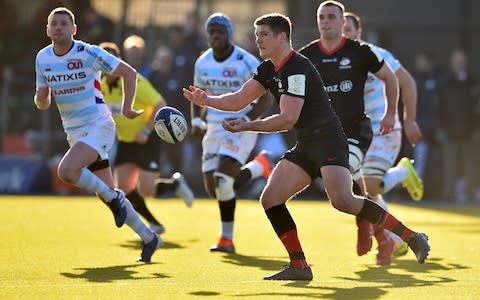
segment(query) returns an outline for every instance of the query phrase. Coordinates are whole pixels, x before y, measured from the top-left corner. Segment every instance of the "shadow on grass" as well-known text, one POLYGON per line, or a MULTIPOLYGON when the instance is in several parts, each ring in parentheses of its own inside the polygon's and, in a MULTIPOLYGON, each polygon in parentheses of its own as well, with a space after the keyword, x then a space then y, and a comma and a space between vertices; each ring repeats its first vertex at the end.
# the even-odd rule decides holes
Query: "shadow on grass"
POLYGON ((81 272, 79 274, 71 273, 60 273, 62 276, 73 279, 83 279, 89 282, 105 283, 123 280, 129 280, 136 279, 134 280, 149 279, 167 278, 171 277, 160 273, 154 273, 150 276, 139 277, 134 275, 139 273, 132 269, 143 266, 145 264, 139 263, 137 264, 123 265, 119 266, 88 268, 75 268, 73 269, 81 272))
MULTIPOLYGON (((133 249, 137 249, 140 250, 142 245, 140 240, 128 240, 117 245, 123 248, 133 249)), ((185 247, 179 244, 166 241, 164 241, 164 245, 160 248, 163 249, 180 249, 185 248, 185 247)))
POLYGON ((456 272, 460 269, 466 269, 470 267, 456 264, 442 264, 440 259, 429 259, 429 261, 423 265, 418 264, 415 260, 400 260, 395 262, 389 267, 384 267, 373 265, 354 273, 358 276, 350 277, 344 277, 324 278, 315 277, 312 282, 300 281, 278 282, 285 287, 291 287, 296 289, 289 292, 279 292, 277 293, 273 290, 262 293, 241 294, 236 296, 250 297, 269 296, 281 296, 311 298, 334 299, 377 299, 385 296, 394 289, 434 286, 449 283, 457 281, 452 278, 436 276, 429 273, 440 270, 447 271, 451 270, 456 272), (400 269, 409 272, 408 274, 397 274, 396 271, 400 269), (343 286, 350 281, 354 287, 338 287, 339 285, 343 286), (419 279, 417 275, 421 275, 422 279, 419 279), (316 282, 323 282, 320 285, 316 282))
POLYGON ((282 265, 288 264, 288 258, 284 258, 283 260, 257 256, 247 256, 236 253, 234 254, 224 254, 223 262, 231 264, 237 266, 246 267, 244 266, 252 267, 256 267, 262 270, 266 270, 270 271, 274 270, 277 271, 281 269, 282 265))

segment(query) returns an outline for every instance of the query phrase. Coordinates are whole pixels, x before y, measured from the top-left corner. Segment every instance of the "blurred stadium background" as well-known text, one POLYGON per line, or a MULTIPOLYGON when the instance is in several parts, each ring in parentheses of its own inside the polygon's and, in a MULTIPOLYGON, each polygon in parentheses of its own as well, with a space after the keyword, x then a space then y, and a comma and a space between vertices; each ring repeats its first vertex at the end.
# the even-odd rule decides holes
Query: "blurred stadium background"
MULTIPOLYGON (((137 34, 146 40, 146 60, 151 61, 158 46, 170 43, 169 28, 176 26, 188 31, 197 31, 202 39, 204 21, 209 14, 219 11, 229 15, 234 24, 234 36, 236 43, 251 49, 253 40, 252 21, 262 13, 279 12, 288 15, 293 23, 293 45, 297 48, 318 36, 315 18, 315 11, 321 1, 291 0, 133 0, 54 1, 50 0, 27 1, 1 0, 0 5, 2 42, 0 46, 0 127, 0 148, 2 152, 0 159, 0 193, 51 192, 49 188, 55 180, 54 176, 44 176, 48 171, 54 157, 65 150, 66 144, 56 109, 37 111, 32 102, 35 87, 34 62, 36 52, 50 43, 45 34, 46 15, 54 7, 62 5, 73 8, 79 27, 78 38, 94 44, 101 41, 87 38, 86 32, 94 35, 96 30, 103 30, 96 22, 87 23, 87 17, 81 18, 88 9, 112 21, 112 27, 103 36, 120 44, 128 35, 137 34), (24 180, 32 176, 30 184, 26 185, 24 180)), ((466 49, 473 71, 479 70, 480 61, 480 19, 476 16, 480 11, 480 2, 471 0, 409 0, 399 1, 367 0, 363 1, 343 0, 347 10, 355 12, 364 19, 364 39, 391 50, 409 70, 414 69, 414 55, 422 51, 427 51, 433 54, 441 67, 448 68, 449 55, 454 48, 466 49)), ((430 177, 432 188, 429 196, 435 196, 435 186, 440 182, 430 177)), ((200 184, 194 184, 200 194, 204 191, 200 184)), ((199 169, 196 165, 191 173, 199 175, 199 169)))

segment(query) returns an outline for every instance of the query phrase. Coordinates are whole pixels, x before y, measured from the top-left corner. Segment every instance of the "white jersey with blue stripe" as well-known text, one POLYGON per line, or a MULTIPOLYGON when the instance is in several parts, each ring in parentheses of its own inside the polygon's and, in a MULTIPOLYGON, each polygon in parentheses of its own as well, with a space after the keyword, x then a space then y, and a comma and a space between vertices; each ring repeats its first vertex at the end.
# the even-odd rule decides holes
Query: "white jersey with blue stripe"
MULTIPOLYGON (((234 46, 233 52, 226 60, 219 62, 214 58, 212 49, 210 48, 197 59, 195 66, 194 85, 204 90, 210 95, 218 95, 238 91, 247 80, 251 78, 260 62, 257 58, 238 46, 234 46)), ((225 118, 240 118, 246 114, 252 107, 248 106, 237 112, 226 112, 208 108, 207 113, 207 123, 212 124, 220 124, 225 118)))
POLYGON ((53 49, 53 45, 49 45, 38 52, 35 63, 36 73, 36 83, 37 87, 44 86, 48 86, 51 91, 52 100, 54 100, 59 110, 65 132, 72 132, 86 125, 90 124, 103 117, 111 117, 111 114, 107 106, 104 102, 101 90, 100 77, 102 72, 109 73, 113 72, 120 63, 119 59, 97 46, 86 43, 82 41, 74 40, 72 47, 69 52, 61 56, 56 55, 53 49))
MULTIPOLYGON (((371 118, 373 133, 378 135, 380 132, 380 122, 386 111, 386 98, 384 82, 373 74, 369 72, 365 85, 364 91, 365 113, 371 118)), ((400 62, 387 50, 377 46, 369 44, 376 54, 384 59, 384 60, 391 68, 395 72, 401 68, 400 62)), ((394 129, 400 129, 401 125, 397 113, 394 129)))

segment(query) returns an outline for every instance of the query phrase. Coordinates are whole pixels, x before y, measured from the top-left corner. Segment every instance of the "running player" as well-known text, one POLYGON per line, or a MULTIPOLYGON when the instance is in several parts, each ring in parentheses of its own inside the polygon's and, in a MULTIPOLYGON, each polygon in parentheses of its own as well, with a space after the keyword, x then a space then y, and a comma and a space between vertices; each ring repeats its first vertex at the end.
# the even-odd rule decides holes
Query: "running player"
MULTIPOLYGON (((398 95, 398 85, 395 75, 389 66, 384 61, 368 44, 349 39, 342 34, 345 21, 343 4, 336 1, 325 1, 320 4, 317 11, 317 23, 321 38, 311 42, 298 52, 310 59, 320 73, 333 106, 341 121, 348 139, 349 149, 349 164, 354 180, 354 193, 366 195, 365 187, 360 169, 372 139, 373 133, 370 120, 365 113, 364 98, 364 88, 368 73, 371 72, 385 83, 386 103, 385 112, 380 122, 379 134, 389 134, 393 129, 395 124, 398 95)), ((365 220, 357 218, 357 255, 365 255, 372 247, 373 226, 365 220)), ((381 244, 378 251, 391 253, 393 243, 387 233, 379 228, 377 236, 382 239, 390 242, 381 244)))
MULTIPOLYGON (((396 167, 392 168, 400 151, 402 140, 402 125, 397 115, 393 132, 384 135, 380 135, 380 122, 385 110, 385 101, 384 82, 369 72, 365 86, 364 93, 365 109, 366 113, 371 119, 374 136, 371 144, 367 152, 361 169, 364 177, 367 191, 370 197, 380 205, 387 210, 387 206, 381 194, 386 193, 399 183, 403 183, 412 198, 417 201, 421 200, 423 193, 423 184, 408 158, 402 158, 396 167)), ((416 82, 410 74, 390 52, 375 45, 370 45, 375 50, 393 70, 398 80, 404 106, 403 121, 403 127, 408 140, 413 147, 422 136, 416 121, 416 82)), ((359 16, 350 12, 345 12, 346 21, 343 31, 348 38, 360 40, 362 31, 361 20, 359 16)), ((395 255, 405 254, 407 250, 407 244, 394 236, 395 246, 389 246, 396 249, 395 255)), ((381 265, 389 265, 391 261, 391 255, 387 252, 377 253, 377 263, 381 265)), ((382 240, 380 235, 377 243, 394 243, 389 240, 382 240)), ((376 232, 379 228, 374 228, 374 236, 376 232)), ((361 234, 362 238, 367 234, 361 234)))
POLYGON ((104 102, 100 87, 100 73, 104 72, 122 77, 124 82, 124 91, 121 111, 124 116, 130 119, 138 118, 143 112, 132 109, 136 86, 136 72, 131 66, 97 46, 91 45, 73 38, 77 30, 74 14, 65 7, 58 7, 51 11, 47 19, 47 35, 53 43, 38 52, 35 62, 36 74, 36 92, 33 100, 39 110, 48 109, 54 100, 59 111, 70 148, 63 157, 59 165, 58 172, 59 178, 65 182, 95 193, 101 198, 113 212, 117 228, 126 223, 139 235, 144 243, 139 261, 150 262, 151 256, 162 244, 162 240, 142 222, 122 190, 115 190, 107 153, 115 138, 115 126, 109 110, 104 102))
POLYGON ((276 233, 290 256, 290 263, 278 273, 263 279, 269 280, 313 280, 313 274, 307 262, 298 237, 295 223, 286 206, 286 202, 311 184, 312 180, 319 176, 323 177, 326 191, 333 206, 340 211, 355 215, 393 231, 409 244, 416 256, 419 263, 424 263, 430 249, 426 235, 412 231, 375 203, 364 197, 357 196, 352 193, 352 176, 349 170, 347 140, 341 124, 332 107, 321 78, 312 63, 305 57, 293 51, 290 38, 291 26, 289 18, 280 14, 270 14, 261 16, 255 20, 256 43, 264 60, 257 69, 255 75, 250 79, 236 92, 213 96, 194 86, 182 89, 185 98, 199 106, 211 107, 224 111, 237 111, 247 106, 268 90, 273 94, 279 105, 280 112, 262 119, 249 121, 241 118, 224 122, 223 127, 227 130, 233 132, 255 131, 268 133, 295 129, 297 140, 296 145, 285 153, 272 172, 260 198, 261 203, 276 233))
MULTIPOLYGON (((218 199, 221 219, 221 233, 217 244, 211 247, 210 250, 231 253, 235 251, 233 240, 234 226, 234 216, 236 204, 236 188, 242 184, 236 180, 255 145, 257 138, 257 133, 250 132, 232 133, 223 129, 221 125, 224 119, 243 118, 247 120, 254 120, 267 111, 271 103, 271 97, 261 97, 258 101, 244 109, 237 112, 225 112, 209 108, 206 114, 206 124, 201 118, 202 111, 192 103, 191 107, 192 127, 192 134, 201 136, 205 133, 203 140, 202 169, 205 187, 210 197, 218 199)), ((259 63, 257 58, 243 49, 233 44, 233 30, 231 21, 226 15, 219 13, 214 13, 206 20, 205 27, 210 48, 201 55, 195 63, 194 84, 211 95, 215 95, 237 91, 247 79, 251 77, 259 63)), ((239 180, 243 182, 263 175, 268 176, 270 169, 265 153, 260 153, 257 159, 244 166, 244 171, 239 180)))

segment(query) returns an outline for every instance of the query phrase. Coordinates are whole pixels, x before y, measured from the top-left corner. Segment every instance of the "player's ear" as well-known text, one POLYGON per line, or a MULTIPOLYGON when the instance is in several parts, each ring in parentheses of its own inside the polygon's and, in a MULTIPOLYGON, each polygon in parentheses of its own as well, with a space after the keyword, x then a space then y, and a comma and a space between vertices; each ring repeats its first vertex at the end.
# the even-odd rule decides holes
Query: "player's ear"
POLYGON ((75 35, 77 32, 77 25, 75 24, 73 24, 72 29, 72 33, 71 31, 72 35, 75 35))

